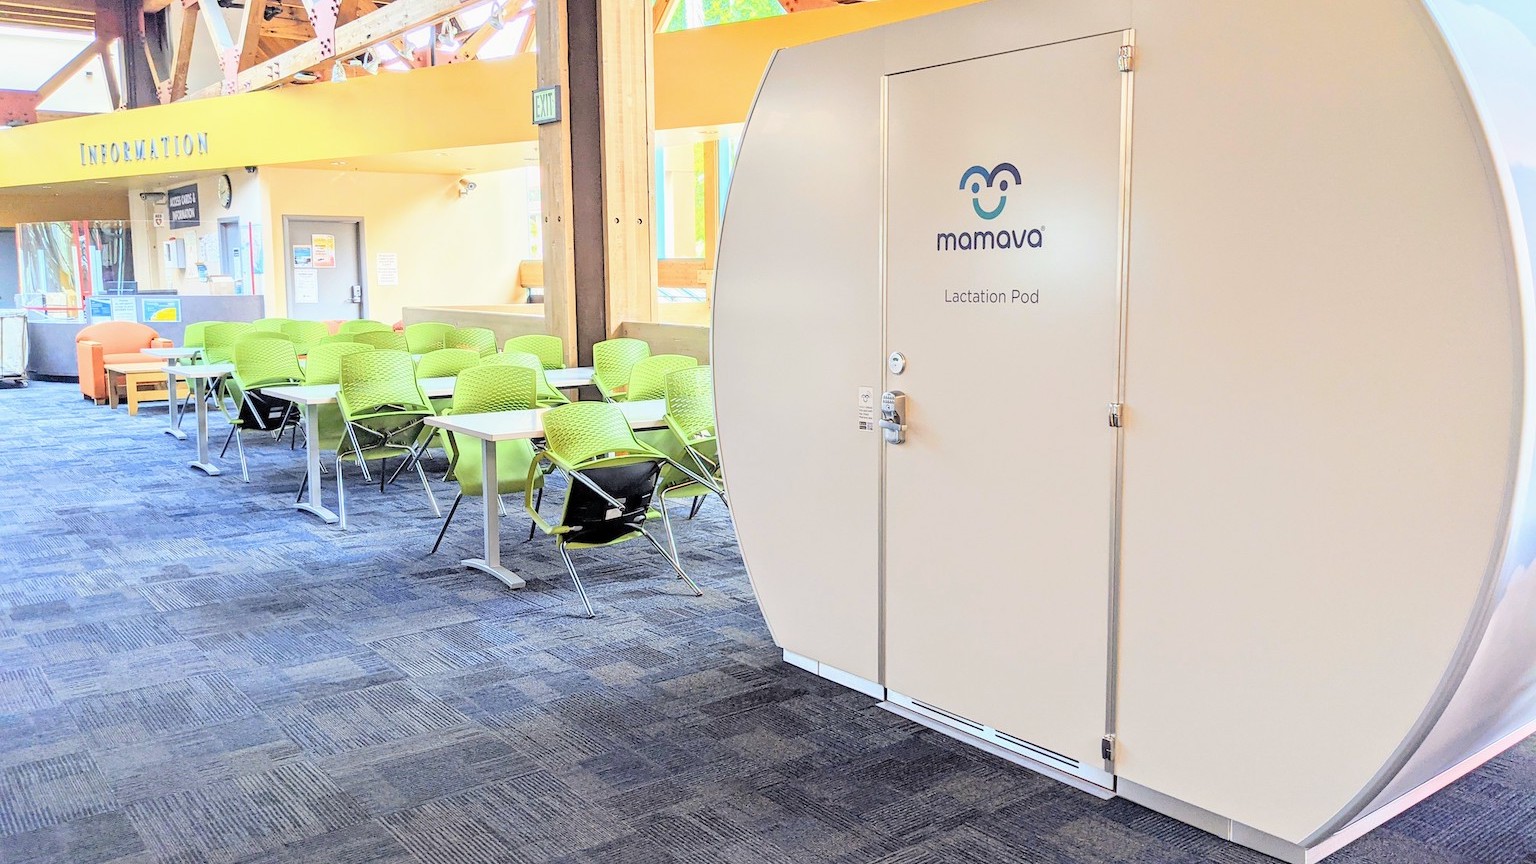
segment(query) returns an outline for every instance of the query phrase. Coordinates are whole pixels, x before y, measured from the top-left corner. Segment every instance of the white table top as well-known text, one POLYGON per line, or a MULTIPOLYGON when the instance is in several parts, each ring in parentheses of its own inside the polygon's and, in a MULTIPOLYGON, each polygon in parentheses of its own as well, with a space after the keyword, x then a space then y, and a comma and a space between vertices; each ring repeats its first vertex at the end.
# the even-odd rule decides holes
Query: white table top
POLYGON ((545 376, 550 385, 558 389, 577 387, 590 385, 594 371, 594 367, 574 367, 545 371, 545 376))
POLYGON ((175 375, 179 378, 191 379, 196 378, 214 378, 232 374, 235 369, 234 364, 202 364, 198 365, 167 365, 161 368, 162 372, 175 375))
MULTIPOLYGON (((481 440, 500 441, 543 437, 542 414, 551 409, 531 410, 427 417, 426 424, 481 440)), ((665 426, 666 400, 646 400, 632 403, 617 403, 617 407, 624 413, 632 428, 639 430, 659 428, 665 426)))
POLYGON ((115 363, 105 364, 103 368, 107 371, 122 374, 129 374, 151 372, 162 372, 163 364, 155 362, 151 363, 115 363))
MULTIPOLYGON (((331 404, 336 401, 339 385, 324 385, 283 386, 258 389, 265 395, 302 405, 321 404, 331 404)), ((583 386, 590 383, 593 370, 589 367, 576 368, 546 371, 546 378, 552 386, 557 388, 583 386)), ((452 377, 439 377, 418 380, 424 395, 430 398, 442 398, 453 395, 456 379, 452 377)))
POLYGON ((194 347, 170 347, 168 348, 150 348, 142 349, 139 353, 154 357, 168 359, 181 359, 195 356, 200 353, 201 349, 194 347))

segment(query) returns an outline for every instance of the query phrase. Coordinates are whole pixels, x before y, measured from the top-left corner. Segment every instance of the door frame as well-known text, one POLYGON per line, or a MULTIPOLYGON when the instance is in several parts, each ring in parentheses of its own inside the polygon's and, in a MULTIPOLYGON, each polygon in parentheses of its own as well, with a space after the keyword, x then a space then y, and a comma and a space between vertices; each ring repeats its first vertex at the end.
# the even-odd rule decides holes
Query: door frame
POLYGON ((0 246, 9 246, 13 253, 16 266, 14 291, 7 290, 0 290, 0 308, 13 308, 15 295, 20 293, 20 255, 17 243, 18 230, 13 226, 11 227, 0 227, 0 235, 9 235, 0 237, 0 246))
POLYGON ((285 308, 287 317, 294 317, 295 302, 294 297, 293 263, 290 240, 290 223, 295 221, 355 224, 357 229, 358 279, 362 292, 359 308, 359 319, 368 319, 370 308, 370 290, 367 277, 368 273, 365 239, 365 222, 364 217, 292 215, 284 214, 282 218, 282 248, 285 282, 285 308))
MULTIPOLYGON (((236 243, 241 243, 242 239, 240 235, 240 218, 236 217, 218 217, 215 224, 220 250, 220 268, 225 269, 225 264, 234 262, 235 258, 231 250, 224 242, 225 226, 234 225, 236 243)), ((241 293, 245 293, 250 281, 250 275, 245 264, 245 255, 241 255, 239 259, 242 271, 247 271, 236 274, 227 272, 222 274, 234 278, 241 293)))

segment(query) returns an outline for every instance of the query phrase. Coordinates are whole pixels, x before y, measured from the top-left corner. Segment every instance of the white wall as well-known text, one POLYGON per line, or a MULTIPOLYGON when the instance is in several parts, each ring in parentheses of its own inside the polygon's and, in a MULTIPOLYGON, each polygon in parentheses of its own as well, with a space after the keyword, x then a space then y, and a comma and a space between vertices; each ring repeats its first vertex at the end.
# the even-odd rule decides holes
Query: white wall
MULTIPOLYGON (((0 26, 0 82, 0 89, 10 90, 35 91, 91 43, 92 35, 83 31, 48 31, 0 26)), ((39 106, 40 110, 76 113, 99 113, 113 110, 101 59, 92 60, 57 91, 39 106)))
MULTIPOLYGON (((240 170, 228 172, 233 192, 230 209, 222 208, 217 195, 217 174, 182 180, 160 180, 153 185, 129 188, 128 200, 134 228, 137 275, 143 288, 170 289, 188 293, 207 293, 206 283, 201 279, 196 264, 204 262, 210 275, 236 275, 222 273, 218 242, 219 219, 235 218, 240 220, 242 238, 247 237, 246 226, 253 224, 269 229, 265 188, 259 177, 240 170), (197 228, 170 229, 167 203, 146 202, 139 195, 144 192, 160 192, 195 183, 198 188, 201 223, 197 228), (187 249, 186 268, 174 268, 165 258, 162 244, 172 239, 181 239, 187 249), (153 216, 157 212, 167 217, 164 227, 154 227, 153 216), (211 238, 207 246, 207 260, 203 260, 203 238, 211 238)), ((262 293, 271 283, 272 262, 269 253, 265 275, 256 274, 254 284, 245 285, 245 293, 262 293)), ((240 273, 239 278, 249 283, 252 277, 240 273)), ((247 249, 241 260, 250 254, 247 249)))
POLYGON ((459 196, 458 176, 262 167, 259 174, 267 191, 272 257, 267 307, 279 316, 287 304, 281 231, 283 216, 357 217, 363 219, 370 318, 391 322, 399 319, 404 306, 505 304, 512 301, 518 267, 529 249, 528 170, 520 169, 469 175, 477 187, 466 196, 459 196), (399 285, 381 284, 377 265, 380 252, 398 255, 399 285))

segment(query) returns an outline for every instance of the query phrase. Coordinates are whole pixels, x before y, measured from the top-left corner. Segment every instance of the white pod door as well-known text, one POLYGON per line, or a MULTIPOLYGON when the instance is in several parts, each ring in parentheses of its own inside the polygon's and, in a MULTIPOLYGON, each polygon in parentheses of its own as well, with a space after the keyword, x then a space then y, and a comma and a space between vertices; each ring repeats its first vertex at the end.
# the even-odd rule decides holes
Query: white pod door
POLYGON ((885 683, 897 696, 1053 765, 1105 785, 1113 785, 1099 754, 1106 728, 1118 431, 1110 423, 1110 404, 1119 401, 1124 138, 1130 88, 1117 60, 1129 34, 1113 33, 887 76, 885 342, 893 356, 885 372, 885 389, 906 394, 906 441, 887 444, 884 460, 885 683))

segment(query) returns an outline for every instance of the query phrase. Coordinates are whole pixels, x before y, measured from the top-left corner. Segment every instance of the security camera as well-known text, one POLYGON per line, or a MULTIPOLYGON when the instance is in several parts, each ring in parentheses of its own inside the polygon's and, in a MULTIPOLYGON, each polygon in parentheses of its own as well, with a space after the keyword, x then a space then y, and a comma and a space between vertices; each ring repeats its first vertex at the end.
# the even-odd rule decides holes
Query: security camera
POLYGON ((154 203, 163 203, 167 197, 167 193, 161 192, 140 192, 139 196, 141 200, 154 203))
POLYGON ((477 183, 467 179, 461 179, 458 181, 459 191, 459 197, 466 197, 477 188, 477 183))
POLYGON ((244 170, 249 174, 255 174, 257 171, 257 166, 251 165, 247 165, 244 170))

